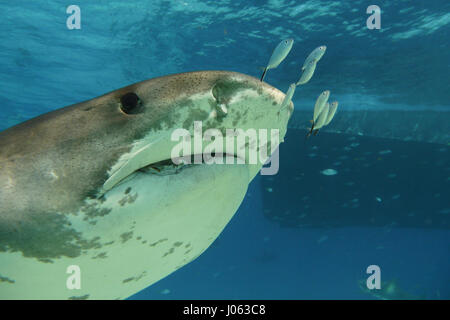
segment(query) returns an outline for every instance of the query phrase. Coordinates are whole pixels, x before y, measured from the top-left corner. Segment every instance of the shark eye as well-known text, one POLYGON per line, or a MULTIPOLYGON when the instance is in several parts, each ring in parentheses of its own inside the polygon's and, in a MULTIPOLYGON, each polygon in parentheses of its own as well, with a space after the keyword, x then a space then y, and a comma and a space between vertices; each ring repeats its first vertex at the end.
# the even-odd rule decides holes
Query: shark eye
POLYGON ((122 96, 120 100, 121 104, 120 109, 126 114, 133 114, 137 113, 138 106, 140 105, 140 100, 138 96, 133 92, 129 92, 122 96))

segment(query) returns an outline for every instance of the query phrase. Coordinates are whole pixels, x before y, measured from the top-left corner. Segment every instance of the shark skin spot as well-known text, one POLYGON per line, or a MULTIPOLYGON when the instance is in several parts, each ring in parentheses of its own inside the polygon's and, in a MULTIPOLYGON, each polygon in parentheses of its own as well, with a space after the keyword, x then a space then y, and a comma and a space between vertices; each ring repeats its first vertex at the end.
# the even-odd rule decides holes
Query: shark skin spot
POLYGON ((188 243, 185 245, 185 248, 191 247, 189 246, 192 244, 188 243))
POLYGON ((15 282, 16 281, 7 277, 1 276, 0 274, 0 285, 1 283, 5 283, 14 284, 15 282))
POLYGON ((102 217, 109 214, 112 210, 111 208, 99 208, 99 204, 97 203, 93 203, 91 204, 87 204, 81 208, 81 213, 82 211, 85 215, 82 221, 86 221, 94 219, 98 217, 102 217))
POLYGON ((136 277, 135 281, 137 282, 138 281, 147 275, 147 273, 148 272, 144 271, 137 277, 136 277))
POLYGON ((190 108, 190 112, 188 118, 183 122, 182 127, 182 128, 187 129, 191 128, 195 120, 196 121, 203 121, 207 119, 208 118, 208 114, 209 113, 204 110, 198 109, 195 108, 195 104, 192 100, 188 99, 188 103, 187 101, 185 106, 190 108))
POLYGON ((174 248, 173 247, 162 256, 163 258, 169 255, 170 253, 171 255, 174 251, 174 248))
POLYGON ((136 200, 138 196, 137 192, 134 196, 130 196, 128 200, 129 205, 130 204, 136 201, 136 200))
POLYGON ((126 232, 120 235, 121 239, 121 242, 124 243, 131 239, 133 235, 133 231, 129 231, 131 232, 126 232))
POLYGON ((127 278, 122 281, 122 283, 127 283, 132 281, 136 282, 140 280, 144 277, 146 276, 147 272, 145 271, 143 271, 140 275, 127 278))
POLYGON ((80 296, 72 296, 67 299, 69 300, 85 300, 89 299, 89 296, 91 295, 87 294, 86 295, 80 296))
POLYGON ((72 228, 69 221, 66 216, 54 213, 38 213, 34 219, 26 222, 15 225, 0 225, 0 252, 21 252, 24 257, 31 258, 35 258, 42 262, 50 263, 49 259, 58 259, 63 257, 75 258, 80 256, 83 250, 95 248, 100 248, 99 237, 95 237, 92 239, 84 239, 81 233, 72 228))
POLYGON ((136 277, 132 277, 125 279, 121 282, 123 283, 127 283, 134 280, 135 278, 136 277))
POLYGON ((98 236, 90 240, 83 240, 85 239, 80 240, 81 245, 82 243, 82 248, 85 249, 89 250, 90 249, 99 249, 103 246, 99 243, 100 237, 98 236))
POLYGON ((54 263, 53 260, 45 258, 38 258, 38 261, 45 263, 54 263))
POLYGON ((176 247, 180 247, 183 243, 184 242, 180 242, 178 241, 173 243, 173 247, 171 248, 169 248, 171 249, 162 256, 164 257, 168 256, 166 255, 172 254, 175 250, 176 247))
MULTIPOLYGON (((228 104, 233 97, 237 95, 238 92, 248 89, 256 89, 255 85, 250 83, 247 81, 239 82, 233 79, 226 78, 224 79, 218 80, 212 89, 212 93, 215 99, 218 104, 228 104)), ((263 90, 259 87, 257 88, 261 90, 261 94, 263 90)))
POLYGON ((118 202, 122 207, 126 204, 130 204, 134 203, 138 196, 137 192, 135 195, 133 195, 127 194, 125 197, 118 201, 118 202))
POLYGON ((98 254, 91 259, 103 259, 107 258, 107 252, 102 252, 98 254))
POLYGON ((126 195, 130 193, 132 189, 133 188, 129 187, 125 190, 124 194, 126 194, 126 195))
POLYGON ((150 244, 151 247, 153 247, 163 242, 169 240, 166 238, 162 239, 161 239, 155 242, 150 244))
POLYGON ((162 118, 155 122, 155 124, 148 130, 151 132, 156 132, 169 128, 174 127, 176 123, 176 119, 180 118, 179 117, 178 113, 174 112, 168 114, 162 118))
POLYGON ((193 250, 191 249, 187 250, 184 254, 186 255, 193 250))

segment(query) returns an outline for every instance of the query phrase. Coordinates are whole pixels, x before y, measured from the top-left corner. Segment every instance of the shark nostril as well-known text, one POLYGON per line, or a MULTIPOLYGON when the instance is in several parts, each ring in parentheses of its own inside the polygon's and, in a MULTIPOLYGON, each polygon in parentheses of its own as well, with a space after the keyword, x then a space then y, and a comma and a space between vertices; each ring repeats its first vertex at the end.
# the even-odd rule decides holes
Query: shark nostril
POLYGON ((126 114, 133 114, 138 113, 138 108, 140 104, 140 100, 138 96, 133 92, 129 92, 127 93, 121 97, 120 101, 121 105, 120 107, 122 111, 126 114))
POLYGON ((218 80, 220 81, 216 82, 212 89, 212 94, 218 104, 228 104, 231 99, 236 93, 238 91, 244 87, 240 83, 235 81, 229 80, 218 80))
POLYGON ((215 84, 211 91, 213 96, 217 103, 221 103, 221 88, 220 90, 221 85, 222 84, 219 83, 215 84))

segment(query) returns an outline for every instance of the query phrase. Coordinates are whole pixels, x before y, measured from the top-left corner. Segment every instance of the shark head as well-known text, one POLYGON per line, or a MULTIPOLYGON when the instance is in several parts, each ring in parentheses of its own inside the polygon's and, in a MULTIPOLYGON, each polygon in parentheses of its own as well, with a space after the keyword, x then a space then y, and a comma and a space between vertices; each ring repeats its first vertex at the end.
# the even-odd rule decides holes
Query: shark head
MULTIPOLYGON (((237 210, 244 197, 249 183, 261 168, 264 161, 251 162, 251 152, 268 147, 268 157, 283 139, 293 105, 279 112, 286 94, 252 77, 240 73, 220 71, 202 71, 167 76, 140 82, 88 101, 57 110, 25 122, 0 133, 0 246, 1 278, 10 280, 1 283, 0 298, 125 298, 166 276, 199 256, 217 237, 237 210), (221 150, 215 148, 213 153, 222 155, 224 162, 174 163, 174 149, 200 132, 213 134, 215 143, 228 141, 227 130, 232 129, 238 137, 252 130, 258 133, 265 129, 268 134, 262 145, 249 135, 245 143, 221 150), (68 276, 64 271, 71 266, 80 267, 82 285, 75 293, 65 285, 68 276), (185 132, 184 136, 178 136, 173 132, 185 132), (276 140, 270 132, 277 132, 276 140)), ((204 154, 209 144, 194 144, 183 149, 184 160, 204 154)))
MULTIPOLYGON (((280 121, 280 107, 285 95, 271 86, 261 82, 254 78, 238 73, 213 71, 188 73, 154 79, 123 90, 119 95, 136 95, 134 101, 138 101, 133 114, 128 116, 133 140, 129 152, 123 154, 108 172, 108 178, 104 183, 102 192, 105 192, 137 170, 158 163, 163 163, 173 158, 173 150, 180 141, 173 139, 174 130, 181 129, 193 136, 198 132, 194 122, 200 123, 202 132, 216 130, 225 138, 227 129, 239 128, 243 131, 264 129, 281 131, 279 135, 284 136, 286 131, 286 123, 289 118, 291 109, 284 113, 280 121)), ((204 146, 195 148, 192 144, 192 149, 183 155, 203 153, 204 146)), ((249 154, 244 154, 238 150, 233 150, 229 156, 242 157, 248 160, 249 154)), ((250 175, 252 179, 261 166, 252 166, 250 175)), ((270 135, 267 142, 271 142, 270 135)))

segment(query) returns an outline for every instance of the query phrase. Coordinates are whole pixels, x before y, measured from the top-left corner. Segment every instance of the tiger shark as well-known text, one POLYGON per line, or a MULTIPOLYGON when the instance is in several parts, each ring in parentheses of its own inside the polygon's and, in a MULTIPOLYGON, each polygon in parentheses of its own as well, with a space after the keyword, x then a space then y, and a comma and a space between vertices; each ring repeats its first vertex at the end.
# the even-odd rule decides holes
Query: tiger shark
MULTIPOLYGON (((192 133, 194 121, 202 121, 205 128, 214 128, 220 131, 230 128, 279 130, 280 142, 285 135, 294 104, 280 114, 280 107, 285 97, 284 93, 259 79, 235 72, 219 71, 200 71, 159 77, 134 84, 93 99, 47 113, 0 132, 0 299, 124 299, 165 277, 195 259, 207 249, 227 225, 243 201, 248 185, 264 164, 205 164, 175 165, 171 159, 171 151, 178 142, 171 138, 174 130, 182 128, 192 133), (75 288, 68 285, 74 265, 79 272, 79 285, 75 288)), ((241 153, 228 151, 224 156, 228 159, 240 157, 241 153)))

